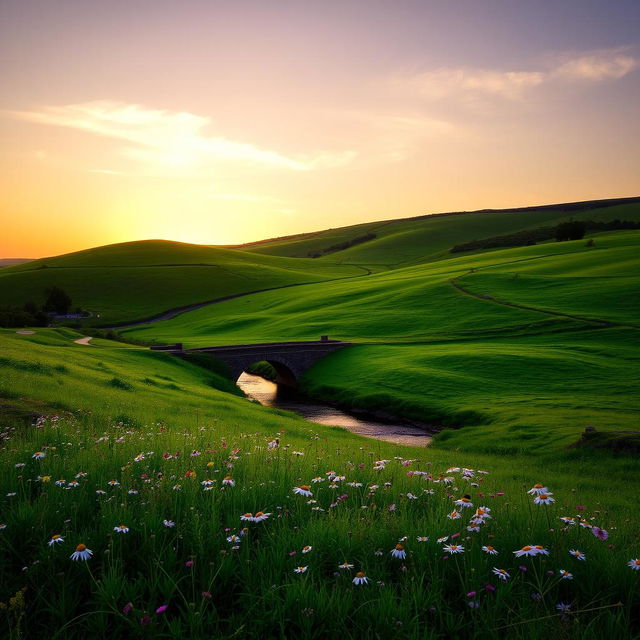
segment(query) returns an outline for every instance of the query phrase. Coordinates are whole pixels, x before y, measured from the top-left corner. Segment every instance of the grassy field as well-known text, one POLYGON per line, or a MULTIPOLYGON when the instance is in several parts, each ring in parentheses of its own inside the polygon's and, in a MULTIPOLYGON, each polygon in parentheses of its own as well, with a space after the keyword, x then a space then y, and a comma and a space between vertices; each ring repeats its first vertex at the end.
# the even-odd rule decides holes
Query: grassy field
POLYGON ((247 292, 302 283, 363 275, 366 271, 357 267, 335 265, 328 261, 318 265, 316 261, 247 254, 227 249, 163 241, 141 241, 92 249, 59 257, 36 260, 19 266, 3 268, 0 272, 0 295, 4 305, 22 305, 29 300, 42 304, 47 287, 57 286, 65 290, 72 298, 74 307, 79 306, 93 313, 87 324, 100 325, 145 319, 169 309, 247 292))
POLYGON ((376 238, 336 253, 330 253, 318 260, 365 265, 375 270, 382 270, 446 258, 451 247, 464 242, 541 227, 554 226, 569 219, 603 221, 618 219, 627 220, 640 220, 640 201, 607 207, 583 210, 564 211, 560 208, 523 211, 478 212, 459 215, 413 218, 363 224, 282 239, 254 243, 245 247, 248 251, 282 256, 303 257, 341 242, 346 242, 368 234, 376 234, 376 238))
POLYGON ((78 335, 68 330, 43 330, 29 337, 0 331, 4 374, 0 386, 3 403, 37 400, 49 416, 34 427, 4 427, 0 469, 0 621, 3 637, 84 638, 88 636, 175 638, 304 637, 492 638, 507 634, 516 638, 632 638, 639 574, 626 565, 639 555, 634 485, 627 480, 638 468, 634 460, 586 450, 569 456, 473 453, 435 448, 419 449, 363 439, 336 428, 316 427, 296 417, 265 409, 216 388, 227 384, 212 373, 166 355, 98 340, 94 347, 73 344, 78 335), (548 485, 555 503, 538 505, 527 491, 539 482, 548 485), (527 545, 541 545, 548 554, 517 557, 515 552, 527 545), (86 560, 70 559, 80 544, 92 552, 86 560), (469 523, 477 508, 483 508, 482 524, 469 523), (241 520, 259 513, 269 514, 260 522, 241 520), (312 495, 295 494, 295 488, 307 484, 312 495), (607 465, 607 479, 593 470, 607 465), (465 494, 474 506, 459 506, 465 494), (583 561, 569 551, 585 554, 583 561))
MULTIPOLYGON (((124 330, 125 336, 194 346, 319 338, 323 334, 360 343, 321 359, 299 382, 312 395, 342 405, 379 410, 446 427, 428 448, 406 447, 360 437, 246 401, 214 360, 197 362, 112 341, 93 339, 91 346, 74 343, 82 334, 66 328, 38 329, 32 336, 0 329, 0 638, 267 638, 468 638, 631 639, 639 636, 640 522, 636 507, 638 460, 627 447, 638 441, 639 232, 594 234, 592 247, 582 240, 446 257, 457 222, 457 241, 540 224, 540 212, 512 214, 489 214, 389 223, 396 230, 342 252, 314 260, 170 243, 127 243, 1 270, 0 286, 19 299, 52 271, 69 279, 53 283, 73 290, 117 319, 132 319, 211 297, 300 284, 229 300, 153 324, 124 330), (586 426, 596 426, 599 444, 623 443, 616 451, 580 441, 586 426), (536 504, 535 483, 549 487, 536 504), (369 276, 355 261, 380 271, 369 276)), ((297 239, 317 248, 349 237, 349 228, 297 239)), ((263 244, 252 249, 297 252, 300 247, 263 244)), ((634 209, 595 213, 629 219, 638 206, 634 209)))
POLYGON ((132 337, 184 343, 188 346, 317 338, 321 334, 370 344, 334 353, 309 370, 300 383, 309 394, 344 406, 373 408, 427 422, 466 428, 442 433, 437 439, 439 445, 473 451, 552 451, 575 442, 588 424, 606 431, 637 429, 638 366, 637 329, 639 291, 638 268, 640 233, 622 232, 597 235, 593 248, 581 241, 556 243, 465 256, 371 276, 367 278, 255 295, 185 314, 172 320, 127 331, 132 337))

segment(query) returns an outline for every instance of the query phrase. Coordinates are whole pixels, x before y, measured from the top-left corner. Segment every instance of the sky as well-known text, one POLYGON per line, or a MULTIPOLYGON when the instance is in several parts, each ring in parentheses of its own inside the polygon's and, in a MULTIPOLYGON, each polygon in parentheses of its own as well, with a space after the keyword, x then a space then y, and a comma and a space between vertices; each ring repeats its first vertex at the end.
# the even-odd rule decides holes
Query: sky
POLYGON ((0 9, 0 257, 42 257, 123 241, 158 238, 203 244, 232 244, 365 222, 433 213, 640 195, 640 3, 636 0, 243 0, 112 0, 108 2, 57 0, 3 0, 0 9))

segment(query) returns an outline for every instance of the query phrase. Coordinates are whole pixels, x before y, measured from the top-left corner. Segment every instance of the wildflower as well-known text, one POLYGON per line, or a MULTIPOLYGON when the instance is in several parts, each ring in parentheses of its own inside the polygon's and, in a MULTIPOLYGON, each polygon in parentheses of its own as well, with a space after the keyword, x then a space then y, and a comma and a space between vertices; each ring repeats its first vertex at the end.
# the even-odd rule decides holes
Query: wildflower
POLYGON ((310 552, 313 548, 313 547, 309 545, 302 547, 302 553, 305 554, 310 552))
POLYGON ((60 535, 58 534, 54 534, 56 535, 53 535, 48 543, 48 546, 53 546, 56 544, 62 543, 64 542, 64 538, 60 535))
MULTIPOLYGON (((138 495, 139 493, 139 491, 134 489, 129 489, 127 493, 130 495, 138 495)), ((73 483, 69 483, 70 485, 73 483)))
POLYGON ((128 615, 133 609, 133 603, 129 602, 123 607, 122 612, 124 615, 128 615))
POLYGON ((164 521, 163 519, 163 525, 168 528, 171 528, 175 526, 175 522, 170 520, 165 519, 164 521))
POLYGON ((67 488, 75 488, 79 486, 79 482, 78 482, 74 480, 69 482, 67 488))
POLYGON ((390 505, 389 504, 388 511, 395 511, 397 509, 397 505, 394 503, 390 505))
POLYGON ((0 523, 0 530, 2 530, 6 529, 7 525, 4 523, 0 523))
MULTIPOLYGON (((106 483, 110 486, 118 486, 120 485, 119 481, 115 480, 111 480, 106 483)), ((58 482, 60 482, 64 483, 64 480, 61 481, 59 481, 55 483, 58 484, 58 482)))
POLYGON ((561 612, 569 612, 571 608, 571 605, 560 602, 556 605, 556 609, 561 612))
POLYGON ((210 479, 206 479, 201 482, 201 485, 205 487, 209 487, 213 485, 214 483, 214 481, 210 479))
POLYGON ((608 539, 609 535, 607 531, 598 527, 594 526, 591 530, 592 534, 599 539, 604 541, 608 539))
POLYGON ((127 533, 129 532, 129 528, 125 525, 122 524, 115 527, 114 526, 114 531, 120 533, 127 533))
POLYGON ((88 560, 93 554, 92 550, 88 549, 85 544, 78 544, 75 551, 71 554, 70 559, 75 561, 84 560, 88 560))
POLYGON ((566 579, 570 580, 573 579, 573 575, 569 572, 561 568, 558 572, 562 579, 566 579))
POLYGON ((478 525, 475 525, 471 526, 467 526, 467 528, 466 528, 468 532, 480 532, 480 528, 478 525))
POLYGON ((518 550, 513 552, 516 557, 527 556, 545 555, 549 555, 549 553, 543 546, 539 545, 527 545, 518 550))
POLYGON ((239 517, 243 521, 248 521, 252 522, 254 521, 252 513, 246 513, 239 517))
POLYGON ((299 574, 307 572, 308 566, 299 566, 294 569, 294 572, 299 574))
POLYGON ((44 458, 46 454, 44 452, 40 451, 36 452, 32 455, 33 460, 34 459, 39 460, 44 458))
POLYGON ((145 457, 144 453, 141 453, 135 457, 134 460, 135 462, 139 462, 145 459, 145 457))
POLYGON ((346 562, 341 563, 343 564, 338 565, 338 568, 344 570, 352 569, 354 565, 350 564, 346 562))
POLYGON ((260 522, 266 520, 272 514, 270 513, 265 513, 261 511, 257 512, 253 518, 253 522, 260 522))
POLYGON ((63 486, 66 484, 66 480, 62 479, 56 480, 54 484, 57 486, 63 486))
POLYGON ((393 558, 404 559, 406 558, 406 551, 404 550, 404 546, 400 544, 397 544, 394 549, 390 552, 393 558))
POLYGON ((302 485, 294 488, 293 491, 296 494, 301 495, 305 497, 312 497, 313 494, 310 490, 310 486, 308 485, 302 485))
POLYGON ((473 503, 471 502, 470 497, 465 495, 461 498, 455 501, 454 504, 457 506, 464 508, 468 508, 473 507, 473 503))
POLYGON ((358 585, 364 584, 368 584, 368 580, 365 573, 363 572, 357 572, 356 575, 353 580, 353 584, 358 585))
POLYGON ((439 544, 447 541, 449 537, 450 536, 444 536, 439 538, 435 541, 439 544))
POLYGON ((43 483, 47 483, 51 481, 51 476, 47 475, 43 476, 38 476, 38 480, 42 482, 43 483))
POLYGON ((304 452, 296 451, 291 451, 292 455, 300 456, 304 456, 305 455, 304 452))
POLYGON ((184 563, 185 568, 186 567, 191 567, 195 564, 193 560, 189 560, 184 563))
POLYGON ((455 510, 446 516, 448 517, 446 518, 454 520, 457 519, 458 519, 461 517, 460 513, 456 510, 455 510))
POLYGON ((492 517, 490 514, 491 509, 487 507, 482 506, 482 507, 477 508, 475 513, 474 515, 474 519, 478 520, 491 519, 492 517))
POLYGON ((497 589, 491 584, 486 584, 484 588, 488 591, 491 592, 493 592, 497 589))
POLYGON ((416 538, 417 542, 427 542, 429 541, 429 537, 427 536, 417 536, 416 538))
POLYGON ((229 536, 226 538, 227 542, 232 543, 237 543, 241 541, 241 538, 238 536, 234 534, 234 535, 229 536))
POLYGON ((493 570, 492 570, 494 574, 498 576, 498 578, 506 582, 510 577, 510 575, 507 571, 503 569, 499 569, 494 567, 493 570))
POLYGON ((569 554, 575 557, 576 559, 584 561, 586 560, 586 555, 582 552, 578 550, 572 549, 570 551, 569 549, 569 554))
POLYGON ((227 476, 222 480, 222 484, 226 486, 231 486, 231 487, 235 486, 235 482, 232 478, 231 476, 227 476))
POLYGON ((106 495, 106 491, 99 489, 94 492, 98 495, 106 495))
POLYGON ((494 547, 489 545, 486 545, 481 547, 482 551, 488 554, 492 555, 496 555, 499 553, 498 552, 494 547))
POLYGON ((569 525, 576 525, 575 520, 573 517, 564 516, 562 517, 559 518, 566 524, 569 525))
POLYGON ((313 483, 318 483, 326 481, 324 480, 326 479, 319 476, 318 477, 314 477, 311 481, 313 483))
POLYGON ((636 558, 629 561, 627 565, 628 566, 633 570, 637 571, 640 570, 640 558, 636 558))
POLYGON ((477 600, 471 600, 468 602, 468 606, 473 609, 475 608, 479 608, 480 604, 477 600))
POLYGON ((555 499, 553 498, 551 493, 539 493, 534 499, 534 504, 542 504, 546 505, 554 503, 555 499))
POLYGON ((532 495, 536 495, 548 493, 548 488, 545 486, 541 484, 535 484, 527 493, 532 495))
POLYGON ((464 553, 464 546, 451 544, 452 545, 446 545, 443 547, 443 551, 444 551, 451 554, 464 553))

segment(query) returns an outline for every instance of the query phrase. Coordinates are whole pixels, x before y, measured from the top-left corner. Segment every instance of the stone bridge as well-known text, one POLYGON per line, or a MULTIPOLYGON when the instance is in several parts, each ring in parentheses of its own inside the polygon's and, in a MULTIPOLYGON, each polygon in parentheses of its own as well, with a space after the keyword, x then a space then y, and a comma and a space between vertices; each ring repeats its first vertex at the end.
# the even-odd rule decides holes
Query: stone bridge
POLYGON ((152 347, 152 349, 170 352, 179 355, 193 353, 207 353, 224 362, 229 368, 233 380, 236 381, 244 371, 256 362, 265 361, 272 365, 278 375, 277 382, 291 386, 295 385, 298 378, 317 361, 332 352, 351 345, 352 343, 335 340, 331 340, 326 336, 322 336, 321 340, 317 341, 269 343, 258 344, 205 347, 184 350, 181 344, 164 347, 152 347))

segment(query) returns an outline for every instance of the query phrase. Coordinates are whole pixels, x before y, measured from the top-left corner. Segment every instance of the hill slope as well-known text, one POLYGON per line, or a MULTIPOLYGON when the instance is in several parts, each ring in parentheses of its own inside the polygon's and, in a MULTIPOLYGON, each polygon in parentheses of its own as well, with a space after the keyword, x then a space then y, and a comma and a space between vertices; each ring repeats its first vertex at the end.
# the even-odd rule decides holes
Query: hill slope
POLYGON ((111 245, 51 258, 35 260, 26 264, 0 270, 0 297, 5 305, 22 306, 26 301, 42 302, 47 288, 56 285, 69 293, 75 305, 92 312, 91 324, 116 323, 146 318, 173 308, 246 292, 309 282, 361 275, 367 272, 356 267, 336 265, 328 261, 318 265, 316 261, 239 252, 229 249, 156 240, 111 245))
POLYGON ((450 248, 459 243, 545 226, 554 226, 569 219, 606 221, 617 219, 640 221, 640 197, 607 201, 561 204, 510 210, 498 210, 441 214, 358 225, 254 243, 240 247, 255 253, 300 257, 321 253, 323 249, 372 234, 376 237, 340 251, 330 253, 318 259, 365 265, 378 270, 421 263, 446 257, 450 248))

